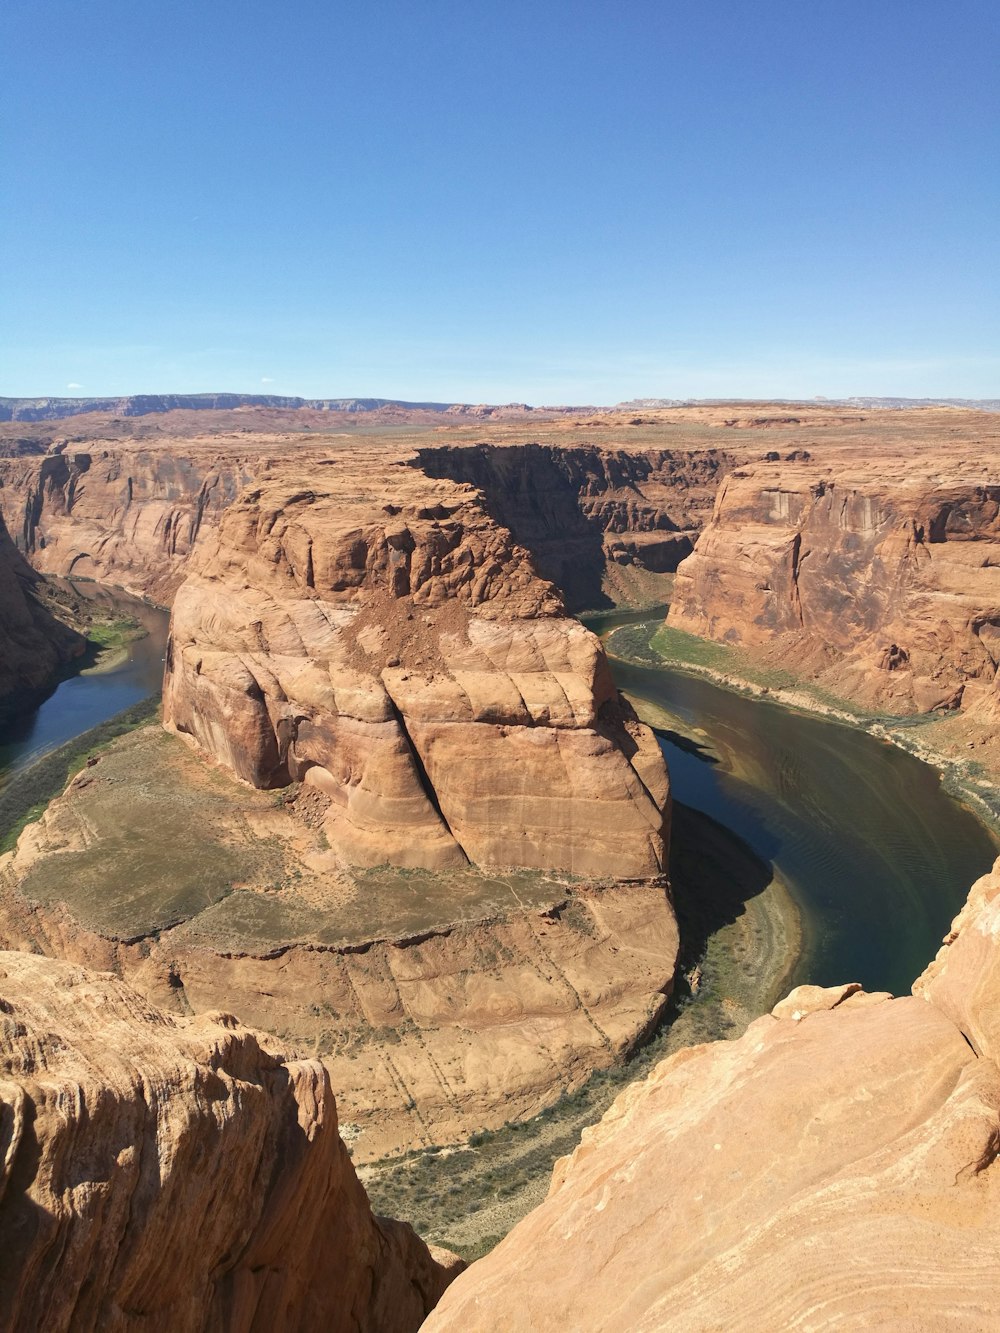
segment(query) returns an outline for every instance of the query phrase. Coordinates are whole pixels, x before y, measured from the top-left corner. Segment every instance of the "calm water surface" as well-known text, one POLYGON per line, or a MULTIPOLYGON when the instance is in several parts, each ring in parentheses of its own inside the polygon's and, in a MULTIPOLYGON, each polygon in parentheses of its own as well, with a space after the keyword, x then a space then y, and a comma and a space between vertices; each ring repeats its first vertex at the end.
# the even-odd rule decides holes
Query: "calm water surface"
POLYGON ((0 730, 0 785, 10 780, 19 770, 43 754, 161 690, 169 612, 148 605, 122 592, 92 584, 78 584, 75 591, 106 604, 110 616, 130 616, 142 624, 148 633, 128 646, 128 659, 110 671, 79 675, 63 682, 37 710, 14 719, 0 730))
MULTIPOLYGON (((688 730, 701 729, 704 750, 660 736, 676 798, 734 831, 782 874, 803 915, 805 950, 792 984, 808 981, 826 985, 856 979, 868 989, 905 993, 934 954, 974 880, 989 869, 997 853, 997 841, 980 820, 943 790, 937 771, 907 753, 851 727, 746 697, 671 668, 642 666, 611 657, 618 687, 673 713, 688 730)), ((597 633, 630 621, 628 617, 588 619, 597 633)), ((650 635, 661 621, 649 621, 650 635)))

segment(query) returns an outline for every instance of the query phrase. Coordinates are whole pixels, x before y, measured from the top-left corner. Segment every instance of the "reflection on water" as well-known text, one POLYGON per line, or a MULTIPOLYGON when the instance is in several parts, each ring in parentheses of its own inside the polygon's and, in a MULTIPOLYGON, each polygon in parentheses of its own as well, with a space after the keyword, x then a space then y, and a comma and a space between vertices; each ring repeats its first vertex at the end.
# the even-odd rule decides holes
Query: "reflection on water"
POLYGON ((128 616, 140 622, 148 633, 128 646, 128 659, 109 671, 79 675, 63 682, 38 709, 11 720, 0 732, 0 784, 8 782, 16 771, 48 751, 161 690, 169 613, 146 604, 118 590, 82 583, 73 585, 78 594, 103 602, 110 617, 128 616))
MULTIPOLYGON (((677 670, 633 664, 612 658, 613 673, 620 688, 674 714, 679 730, 700 729, 716 761, 688 739, 661 739, 676 798, 732 830, 779 870, 800 906, 806 932, 805 950, 792 984, 807 981, 825 985, 856 979, 868 989, 905 993, 933 955, 973 881, 989 868, 998 850, 994 838, 975 816, 943 790, 937 772, 911 755, 847 725, 797 713, 770 702, 748 698, 677 670)), ((605 630, 607 622, 594 620, 591 627, 605 630)))

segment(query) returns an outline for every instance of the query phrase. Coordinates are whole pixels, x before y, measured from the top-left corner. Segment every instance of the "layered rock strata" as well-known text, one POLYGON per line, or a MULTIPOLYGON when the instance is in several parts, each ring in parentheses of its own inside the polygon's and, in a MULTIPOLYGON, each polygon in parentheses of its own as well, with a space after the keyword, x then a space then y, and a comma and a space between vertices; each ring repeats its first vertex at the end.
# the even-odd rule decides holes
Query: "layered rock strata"
POLYGON ((300 476, 275 469, 233 504, 175 598, 164 691, 165 723, 255 786, 279 786, 298 779, 331 798, 326 835, 348 862, 447 869, 467 863, 537 867, 627 880, 662 873, 668 780, 656 740, 618 697, 599 641, 565 613, 557 589, 537 575, 527 551, 484 511, 477 491, 354 454, 349 464, 330 462, 300 476))
POLYGON ((336 1106, 326 1069, 317 1061, 288 1059, 224 1013, 186 1021, 166 1017, 110 976, 19 953, 0 953, 0 1322, 7 1328, 62 1330, 268 1330, 272 1329, 415 1330, 454 1271, 454 1260, 441 1265, 408 1225, 374 1217, 338 1134, 336 1106))
POLYGON ((150 726, 120 739, 86 766, 0 863, 0 947, 22 949, 116 972, 159 1007, 178 1015, 232 1008, 248 1023, 325 1059, 356 1160, 367 1160, 427 1145, 463 1142, 475 1131, 534 1114, 627 1053, 661 1016, 671 989, 678 944, 674 914, 662 883, 597 883, 531 872, 346 870, 328 844, 321 821, 328 801, 316 787, 293 788, 277 801, 203 762, 176 738, 150 726))
POLYGON ((264 460, 248 446, 210 449, 163 447, 109 447, 98 442, 92 445, 59 444, 52 453, 0 460, 0 511, 16 544, 38 571, 54 575, 84 577, 122 586, 167 604, 181 579, 183 567, 204 527, 210 527, 264 460))
POLYGON ((661 1064, 647 1081, 629 1088, 554 1173, 548 1199, 454 1285, 426 1329, 684 1330, 864 1327, 921 1329, 993 1327, 997 1318, 997 1255, 1000 1242, 1000 1025, 1000 863, 975 886, 942 951, 906 999, 863 993, 858 986, 800 987, 736 1041, 683 1050, 661 1064))
POLYGON ((413 463, 432 476, 470 482, 480 489, 490 513, 531 551, 540 571, 560 588, 573 608, 594 608, 606 604, 601 577, 609 564, 635 564, 654 573, 671 573, 691 550, 711 512, 717 486, 735 460, 725 449, 630 449, 533 443, 507 446, 484 443, 475 446, 420 448, 413 463))
POLYGON ((1000 485, 979 461, 945 467, 922 459, 891 459, 864 468, 856 463, 835 470, 814 461, 793 461, 737 470, 721 486, 713 515, 694 552, 678 569, 668 625, 749 649, 757 658, 813 675, 822 685, 869 708, 897 712, 994 706, 1000 650, 1000 485))

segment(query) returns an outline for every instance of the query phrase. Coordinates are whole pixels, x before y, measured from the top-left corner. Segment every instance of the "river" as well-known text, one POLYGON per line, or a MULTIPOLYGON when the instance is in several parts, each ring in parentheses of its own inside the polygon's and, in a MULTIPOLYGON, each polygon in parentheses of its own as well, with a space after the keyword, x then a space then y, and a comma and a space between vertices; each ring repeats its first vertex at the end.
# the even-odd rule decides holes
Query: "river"
MULTIPOLYGON (((657 732, 670 770, 674 798, 738 835, 781 878, 799 909, 803 931, 802 951, 791 980, 831 984, 847 979, 860 981, 868 989, 904 992, 933 955, 974 879, 990 867, 998 848, 993 834, 966 808, 947 793, 932 767, 856 728, 747 697, 667 665, 654 667, 616 658, 613 638, 608 646, 618 687, 672 716, 678 725, 657 732)), ((169 614, 118 591, 84 583, 76 591, 106 602, 111 616, 133 616, 148 633, 128 646, 128 659, 108 670, 83 673, 62 683, 36 711, 10 723, 0 737, 0 787, 40 756, 160 690, 169 614)), ((621 613, 587 618, 592 629, 605 634, 617 626, 637 623, 638 616, 621 613)), ((662 620, 648 620, 650 636, 662 620)))
POLYGON ((21 770, 50 751, 144 699, 160 692, 170 612, 147 604, 121 591, 93 583, 73 582, 75 593, 102 603, 110 619, 130 617, 140 623, 147 633, 128 645, 126 659, 110 668, 85 671, 62 682, 37 709, 12 720, 0 732, 0 786, 4 786, 21 770))
MULTIPOLYGON (((632 697, 648 701, 677 720, 677 726, 660 728, 658 737, 669 767, 674 798, 736 833, 780 876, 798 906, 803 926, 803 948, 790 982, 835 983, 858 980, 868 989, 904 993, 933 956, 974 880, 991 867, 998 849, 995 837, 969 810, 944 790, 936 770, 904 751, 851 726, 742 695, 685 671, 618 659, 613 636, 607 643, 617 685, 632 697)), ((638 618, 621 615, 587 618, 591 628, 602 633, 638 618)), ((648 620, 650 637, 663 620, 648 620)))

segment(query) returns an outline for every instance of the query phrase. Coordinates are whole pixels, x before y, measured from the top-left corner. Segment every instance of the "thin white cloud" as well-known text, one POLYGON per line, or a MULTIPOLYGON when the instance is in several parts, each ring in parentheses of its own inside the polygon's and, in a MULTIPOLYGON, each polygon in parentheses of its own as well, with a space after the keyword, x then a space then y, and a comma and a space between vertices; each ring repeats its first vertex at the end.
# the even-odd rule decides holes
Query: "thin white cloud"
POLYGON ((275 382, 273 378, 265 376, 261 378, 261 384, 271 384, 275 382))
POLYGON ((75 382, 71 382, 66 385, 66 389, 73 390, 78 390, 84 387, 82 384, 75 382))

